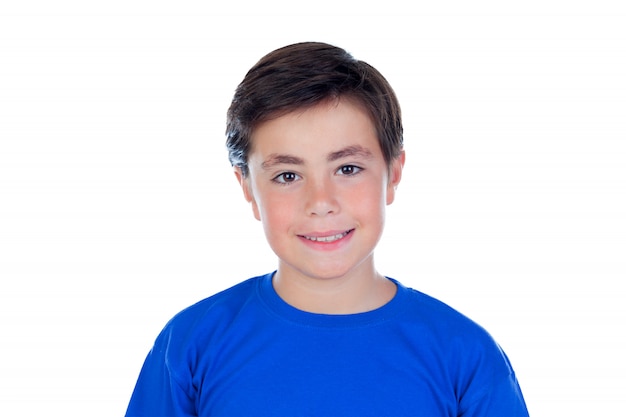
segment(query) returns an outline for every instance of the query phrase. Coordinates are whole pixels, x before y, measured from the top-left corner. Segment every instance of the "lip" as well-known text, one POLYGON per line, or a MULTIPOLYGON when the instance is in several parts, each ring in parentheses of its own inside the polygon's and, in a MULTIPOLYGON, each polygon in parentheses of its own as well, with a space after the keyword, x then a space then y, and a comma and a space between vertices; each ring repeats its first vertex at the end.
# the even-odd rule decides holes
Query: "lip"
POLYGON ((335 230, 323 232, 315 232, 303 234, 299 234, 298 237, 305 243, 310 246, 319 248, 322 247, 328 249, 335 248, 347 241, 352 235, 353 229, 346 230, 335 230))

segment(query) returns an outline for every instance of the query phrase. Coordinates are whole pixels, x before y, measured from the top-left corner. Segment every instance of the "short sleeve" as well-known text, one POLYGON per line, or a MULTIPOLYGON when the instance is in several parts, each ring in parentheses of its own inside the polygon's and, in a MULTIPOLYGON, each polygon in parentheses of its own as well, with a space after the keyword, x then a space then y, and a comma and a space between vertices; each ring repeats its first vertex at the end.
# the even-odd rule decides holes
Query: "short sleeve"
POLYGON ((166 328, 158 338, 148 355, 143 365, 126 412, 126 417, 186 417, 197 416, 195 409, 195 400, 189 389, 182 386, 176 376, 175 366, 168 357, 169 343, 170 338, 166 328))
POLYGON ((471 385, 471 392, 465 394, 460 402, 459 417, 525 417, 529 416, 523 395, 515 374, 506 355, 498 346, 500 355, 494 355, 491 359, 491 363, 484 365, 480 375, 471 385))

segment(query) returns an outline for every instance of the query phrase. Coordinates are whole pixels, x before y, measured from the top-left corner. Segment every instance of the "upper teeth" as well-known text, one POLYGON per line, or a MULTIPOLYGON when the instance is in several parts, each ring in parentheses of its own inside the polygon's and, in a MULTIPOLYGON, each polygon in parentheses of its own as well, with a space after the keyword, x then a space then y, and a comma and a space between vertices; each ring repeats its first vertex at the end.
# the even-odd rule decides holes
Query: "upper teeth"
POLYGON ((305 237, 306 239, 314 241, 327 242, 331 242, 340 239, 348 234, 348 232, 344 232, 335 235, 322 237, 306 236, 305 237))

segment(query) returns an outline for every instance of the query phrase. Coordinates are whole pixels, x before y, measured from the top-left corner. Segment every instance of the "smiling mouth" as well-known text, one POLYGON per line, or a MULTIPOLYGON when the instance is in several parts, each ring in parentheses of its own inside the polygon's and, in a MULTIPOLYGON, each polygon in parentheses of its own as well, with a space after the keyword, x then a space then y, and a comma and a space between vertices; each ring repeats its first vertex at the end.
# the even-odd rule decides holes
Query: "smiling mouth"
POLYGON ((332 235, 328 236, 310 236, 302 235, 301 237, 311 241, 322 242, 333 242, 337 240, 341 239, 354 230, 352 229, 345 232, 332 235))

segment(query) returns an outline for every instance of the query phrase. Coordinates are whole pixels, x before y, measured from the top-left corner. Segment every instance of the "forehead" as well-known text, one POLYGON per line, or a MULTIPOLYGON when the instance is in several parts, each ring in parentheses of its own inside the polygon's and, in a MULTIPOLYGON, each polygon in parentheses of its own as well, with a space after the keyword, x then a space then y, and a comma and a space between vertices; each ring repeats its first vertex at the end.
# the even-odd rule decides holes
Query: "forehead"
POLYGON ((289 112, 260 123, 252 132, 251 139, 250 158, 255 154, 259 156, 280 152, 293 153, 334 152, 342 148, 358 146, 369 150, 373 153, 381 153, 375 126, 369 114, 363 106, 352 100, 341 98, 320 103, 314 106, 289 112))

